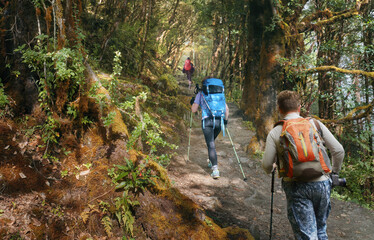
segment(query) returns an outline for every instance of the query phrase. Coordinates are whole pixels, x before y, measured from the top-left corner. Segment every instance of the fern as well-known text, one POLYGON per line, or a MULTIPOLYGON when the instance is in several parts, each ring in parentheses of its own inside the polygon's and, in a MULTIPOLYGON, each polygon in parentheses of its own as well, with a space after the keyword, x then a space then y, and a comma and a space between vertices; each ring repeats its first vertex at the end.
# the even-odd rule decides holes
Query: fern
POLYGON ((133 233, 133 225, 135 221, 135 219, 133 215, 131 210, 134 206, 139 205, 139 201, 132 201, 129 196, 127 191, 123 192, 123 197, 114 199, 116 200, 115 205, 116 203, 116 210, 115 214, 119 222, 123 227, 126 233, 129 233, 132 237, 133 233))
POLYGON ((108 237, 111 237, 113 235, 112 230, 112 224, 111 220, 109 216, 104 216, 106 217, 102 218, 101 222, 104 227, 106 234, 107 232, 108 237))
POLYGON ((80 215, 82 218, 83 223, 86 224, 87 221, 89 217, 90 212, 86 211, 83 211, 80 215))

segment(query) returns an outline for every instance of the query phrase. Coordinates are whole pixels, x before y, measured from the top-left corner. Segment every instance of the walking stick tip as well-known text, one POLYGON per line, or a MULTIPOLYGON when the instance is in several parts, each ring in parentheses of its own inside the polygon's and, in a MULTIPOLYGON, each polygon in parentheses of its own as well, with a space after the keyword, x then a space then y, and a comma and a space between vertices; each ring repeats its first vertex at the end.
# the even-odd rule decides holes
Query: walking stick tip
POLYGON ((243 181, 247 181, 247 178, 244 178, 243 181))

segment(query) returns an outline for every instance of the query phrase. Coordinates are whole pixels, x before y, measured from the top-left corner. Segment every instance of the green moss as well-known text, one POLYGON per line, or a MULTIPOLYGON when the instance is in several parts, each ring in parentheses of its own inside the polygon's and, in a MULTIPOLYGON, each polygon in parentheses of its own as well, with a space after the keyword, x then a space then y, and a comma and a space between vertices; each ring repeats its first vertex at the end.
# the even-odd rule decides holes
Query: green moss
POLYGON ((178 83, 176 79, 170 74, 164 74, 160 76, 158 80, 155 84, 156 88, 169 95, 176 96, 178 88, 178 83))
POLYGON ((254 238, 247 229, 242 229, 238 227, 228 227, 223 229, 224 230, 227 232, 228 236, 229 239, 244 240, 254 240, 254 238))

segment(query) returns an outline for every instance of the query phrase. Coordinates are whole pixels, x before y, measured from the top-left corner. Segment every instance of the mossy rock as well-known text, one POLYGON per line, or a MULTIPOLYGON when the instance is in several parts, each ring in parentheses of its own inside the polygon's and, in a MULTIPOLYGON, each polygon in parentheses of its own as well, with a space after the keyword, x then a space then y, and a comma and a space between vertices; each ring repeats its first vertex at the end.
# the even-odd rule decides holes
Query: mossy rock
POLYGON ((164 74, 160 76, 158 80, 155 84, 156 89, 157 89, 168 95, 175 96, 177 95, 178 87, 178 83, 176 79, 170 74, 164 74))
POLYGON ((250 141, 249 145, 246 148, 246 152, 251 156, 255 156, 257 152, 261 150, 261 146, 259 141, 258 140, 256 136, 253 136, 250 141))

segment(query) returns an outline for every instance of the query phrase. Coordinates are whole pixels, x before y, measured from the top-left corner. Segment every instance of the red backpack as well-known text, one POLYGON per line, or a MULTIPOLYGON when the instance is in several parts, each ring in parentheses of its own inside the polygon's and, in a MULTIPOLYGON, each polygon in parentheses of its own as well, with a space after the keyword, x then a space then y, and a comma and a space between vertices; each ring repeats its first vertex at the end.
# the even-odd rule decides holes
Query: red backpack
POLYGON ((188 71, 191 70, 191 62, 188 58, 185 62, 184 66, 184 70, 188 71))
POLYGON ((318 123, 315 119, 307 118, 295 118, 297 119, 284 120, 277 122, 275 126, 282 124, 282 132, 280 138, 280 145, 277 151, 278 156, 277 161, 278 171, 279 177, 288 177, 295 180, 306 181, 322 176, 323 174, 327 174, 331 172, 331 164, 326 150, 323 144, 322 132, 318 123), (318 130, 318 132, 310 121, 313 120, 318 130))

